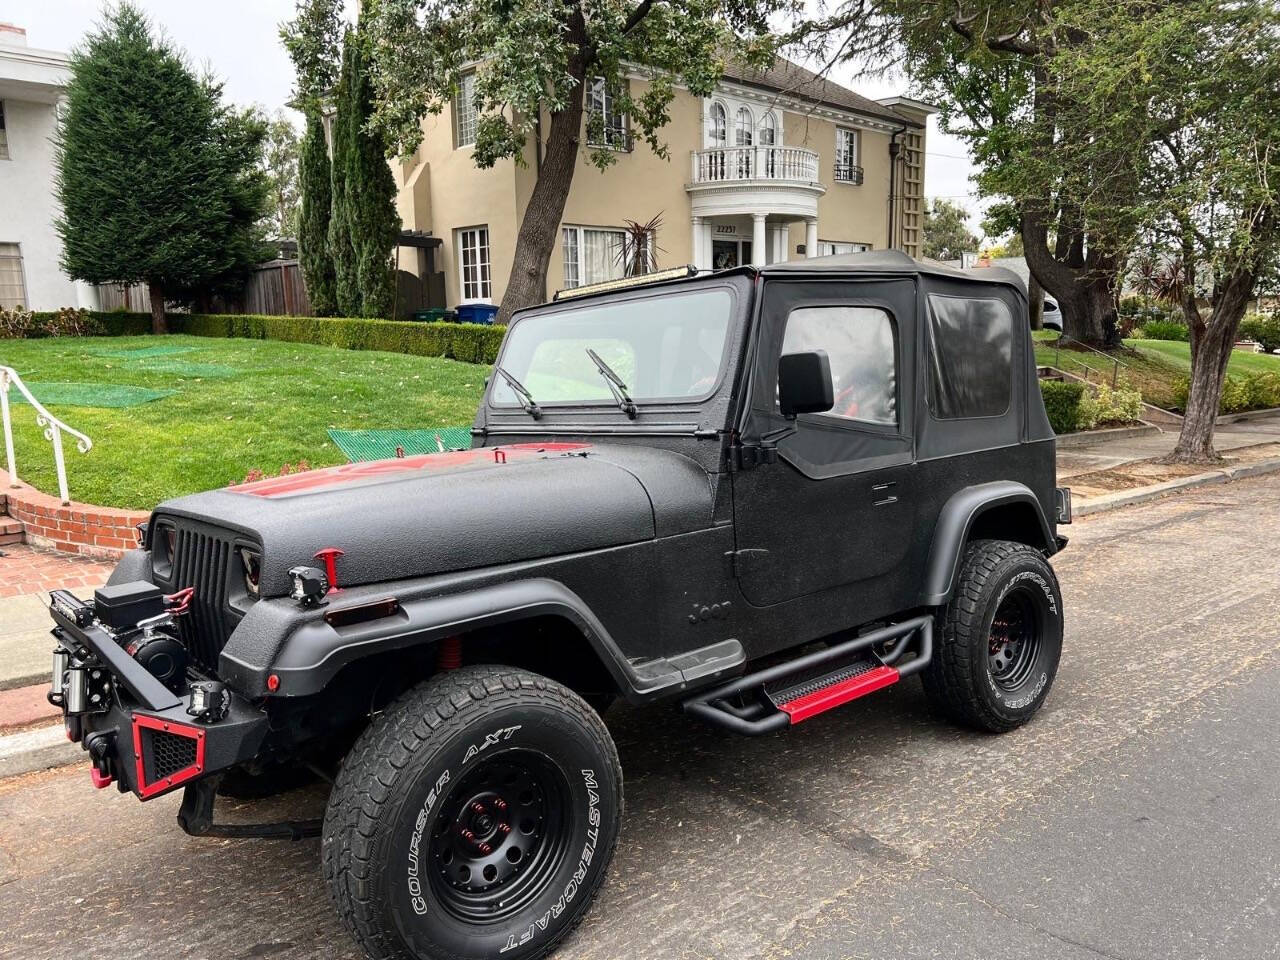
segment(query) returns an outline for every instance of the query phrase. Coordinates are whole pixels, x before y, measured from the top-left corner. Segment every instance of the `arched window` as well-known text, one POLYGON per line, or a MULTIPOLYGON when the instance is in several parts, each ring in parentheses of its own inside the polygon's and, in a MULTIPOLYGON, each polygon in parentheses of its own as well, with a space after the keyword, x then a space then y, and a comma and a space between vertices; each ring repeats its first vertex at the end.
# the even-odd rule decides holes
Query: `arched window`
POLYGON ((754 124, 752 114, 746 106, 739 108, 736 115, 735 128, 735 146, 750 146, 753 142, 754 124))
POLYGON ((758 132, 758 142, 764 146, 773 146, 776 142, 776 120, 774 115, 770 112, 765 114, 760 121, 758 132))
POLYGON ((712 102, 709 114, 709 138, 712 146, 724 145, 727 140, 727 116, 724 108, 719 102, 712 102))

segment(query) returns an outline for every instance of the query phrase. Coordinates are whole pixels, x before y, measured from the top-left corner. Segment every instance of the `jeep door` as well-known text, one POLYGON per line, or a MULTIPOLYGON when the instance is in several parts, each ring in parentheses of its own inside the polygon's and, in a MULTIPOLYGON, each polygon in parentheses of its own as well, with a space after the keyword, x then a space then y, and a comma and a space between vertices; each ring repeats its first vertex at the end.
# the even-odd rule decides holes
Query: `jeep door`
POLYGON ((909 574, 902 565, 915 537, 916 486, 911 427, 913 420, 916 286, 912 279, 829 280, 810 277, 802 279, 768 279, 763 290, 745 406, 739 428, 744 464, 733 476, 736 539, 735 572, 745 599, 757 606, 771 605, 852 584, 873 585, 890 605, 901 595, 900 584, 909 574), (835 404, 828 413, 799 415, 793 433, 778 440, 776 462, 751 463, 769 457, 766 441, 788 428, 777 401, 778 359, 783 353, 824 350, 830 359, 835 404))

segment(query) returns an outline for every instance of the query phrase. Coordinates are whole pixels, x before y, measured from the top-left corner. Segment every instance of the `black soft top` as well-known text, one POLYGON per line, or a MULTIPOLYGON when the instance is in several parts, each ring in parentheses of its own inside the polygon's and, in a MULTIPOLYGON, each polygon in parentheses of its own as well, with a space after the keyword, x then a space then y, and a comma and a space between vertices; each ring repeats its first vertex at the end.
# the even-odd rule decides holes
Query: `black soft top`
POLYGON ((961 270, 930 259, 916 259, 898 250, 880 250, 801 259, 759 267, 748 265, 716 271, 703 271, 690 276, 645 282, 637 277, 634 286, 609 286, 596 291, 578 293, 557 306, 622 294, 671 288, 704 281, 713 276, 730 276, 734 275, 791 277, 802 276, 854 277, 921 276, 989 285, 1000 285, 1014 289, 1026 300, 1027 286, 1017 274, 1004 268, 992 267, 961 270))
POLYGON ((903 252, 895 250, 873 251, 794 260, 758 268, 742 268, 765 275, 820 274, 873 274, 877 276, 892 275, 924 275, 964 281, 1006 285, 1014 288, 1026 296, 1026 285, 1017 274, 1004 268, 990 267, 961 270, 930 259, 915 259, 903 252))

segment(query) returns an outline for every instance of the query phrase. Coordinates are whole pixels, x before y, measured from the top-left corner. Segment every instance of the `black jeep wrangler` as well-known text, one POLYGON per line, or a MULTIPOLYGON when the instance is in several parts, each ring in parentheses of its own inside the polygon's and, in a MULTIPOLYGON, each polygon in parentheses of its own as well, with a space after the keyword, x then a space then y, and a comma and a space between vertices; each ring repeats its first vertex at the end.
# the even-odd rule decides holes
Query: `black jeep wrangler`
POLYGON ((618 696, 638 705, 677 700, 690 715, 738 734, 774 733, 916 673, 941 712, 984 731, 1008 731, 1032 718, 1055 679, 1063 637, 1062 597, 1047 559, 1065 544, 1055 527, 1070 520, 1069 492, 1055 487, 1055 443, 1038 390, 1025 291, 1016 277, 991 268, 970 274, 881 252, 582 291, 520 314, 511 325, 475 420, 472 449, 316 470, 176 499, 160 505, 93 603, 55 592, 53 699, 91 760, 93 782, 149 799, 183 788, 179 822, 193 835, 322 836, 323 875, 342 919, 371 958, 530 958, 548 953, 586 913, 614 852, 622 808, 622 770, 601 713, 618 696), (215 792, 267 794, 310 770, 334 780, 324 821, 231 825, 212 822, 215 792))

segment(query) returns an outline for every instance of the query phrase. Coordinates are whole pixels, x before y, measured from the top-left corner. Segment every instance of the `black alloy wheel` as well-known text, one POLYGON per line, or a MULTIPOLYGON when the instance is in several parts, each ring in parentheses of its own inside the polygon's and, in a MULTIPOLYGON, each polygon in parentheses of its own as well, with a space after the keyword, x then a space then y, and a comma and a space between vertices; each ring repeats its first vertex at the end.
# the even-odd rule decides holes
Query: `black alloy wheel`
POLYGON ((530 751, 512 750, 491 757, 469 772, 445 799, 432 839, 431 856, 436 869, 431 878, 439 902, 460 919, 473 922, 496 922, 517 913, 542 891, 563 860, 570 840, 565 811, 569 787, 562 773, 546 758, 530 751))

